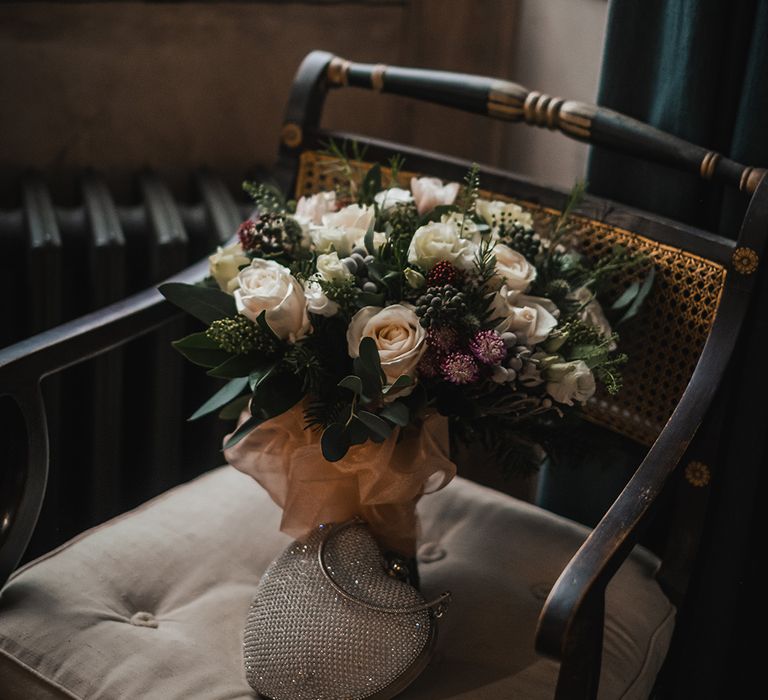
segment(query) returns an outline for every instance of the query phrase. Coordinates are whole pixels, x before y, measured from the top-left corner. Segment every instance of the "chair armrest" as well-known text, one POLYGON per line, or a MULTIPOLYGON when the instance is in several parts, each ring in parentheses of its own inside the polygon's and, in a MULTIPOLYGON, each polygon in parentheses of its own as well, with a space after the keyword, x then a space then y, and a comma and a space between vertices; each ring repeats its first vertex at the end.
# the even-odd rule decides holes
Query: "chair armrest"
MULTIPOLYGON (((539 619, 536 638, 536 649, 545 655, 561 660, 570 652, 568 643, 580 612, 602 599, 606 587, 635 544, 641 523, 687 449, 706 413, 728 365, 745 319, 757 275, 754 271, 731 266, 713 325, 693 374, 675 410, 643 461, 623 491, 561 573, 545 603, 539 619)), ((739 237, 736 250, 752 250, 760 260, 766 247, 765 223, 768 218, 768 179, 762 178, 751 201, 739 237)))
MULTIPOLYGON (((0 394, 15 393, 23 386, 38 382, 45 376, 95 356, 152 330, 181 312, 165 301, 156 288, 152 287, 105 307, 0 350, 0 394)), ((193 283, 202 279, 207 274, 208 260, 202 260, 167 280, 169 281, 193 283)))

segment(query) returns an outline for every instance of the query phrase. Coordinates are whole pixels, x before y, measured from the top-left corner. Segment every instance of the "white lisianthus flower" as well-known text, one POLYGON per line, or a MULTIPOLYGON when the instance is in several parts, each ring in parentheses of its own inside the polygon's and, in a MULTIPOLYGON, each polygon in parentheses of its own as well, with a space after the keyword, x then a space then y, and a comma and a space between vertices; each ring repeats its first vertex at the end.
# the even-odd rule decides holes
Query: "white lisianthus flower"
POLYGON ((339 311, 339 304, 328 298, 317 279, 311 279, 306 281, 304 288, 308 312, 322 316, 328 317, 333 316, 339 311))
POLYGON ((322 216, 322 225, 310 227, 310 237, 318 252, 325 253, 335 250, 339 255, 345 256, 349 255, 358 240, 363 239, 375 215, 373 207, 363 206, 353 204, 333 213, 327 213, 322 216))
POLYGON ((555 401, 568 405, 573 405, 574 401, 584 404, 595 394, 596 384, 593 374, 583 360, 578 361, 553 363, 546 368, 544 374, 547 381, 546 390, 555 401))
POLYGON ((443 214, 441 217, 441 223, 454 223, 462 238, 469 239, 478 244, 481 239, 482 232, 478 231, 478 226, 476 222, 467 216, 466 219, 460 212, 452 212, 449 214, 443 214))
POLYGON ((236 242, 226 247, 218 247, 216 252, 209 257, 209 274, 215 279, 221 290, 231 294, 238 286, 238 276, 240 267, 250 264, 250 258, 245 255, 240 242, 236 242))
POLYGON ((414 178, 411 179, 411 189, 417 208, 419 214, 423 215, 438 206, 443 205, 451 205, 455 200, 459 190, 459 183, 453 182, 444 185, 440 179, 431 177, 414 178))
MULTIPOLYGON (((405 304, 395 304, 385 308, 370 306, 364 307, 353 316, 347 331, 348 353, 353 358, 358 356, 360 342, 363 337, 372 337, 379 352, 380 363, 388 384, 393 384, 400 376, 405 375, 415 379, 416 368, 426 348, 426 331, 420 324, 412 306, 405 304)), ((401 397, 412 392, 413 384, 397 394, 401 397)))
POLYGON ((476 203, 476 212, 488 225, 495 229, 501 224, 518 223, 526 227, 532 227, 533 223, 532 215, 524 210, 518 205, 514 203, 495 200, 478 199, 476 203))
POLYGON ((300 224, 302 231, 302 247, 309 248, 311 244, 310 229, 311 225, 318 225, 322 224, 322 216, 328 213, 335 212, 337 208, 336 195, 335 191, 321 192, 308 197, 302 197, 298 200, 295 213, 292 217, 300 224))
POLYGON ((506 285, 508 289, 524 292, 528 290, 532 282, 536 279, 537 271, 522 254, 503 244, 496 244, 493 249, 496 260, 496 279, 499 286, 506 285))
POLYGON ((348 268, 343 264, 339 258, 338 253, 332 252, 318 255, 316 263, 317 271, 322 278, 329 281, 333 281, 342 280, 352 276, 348 268))
POLYGON ((460 237, 458 228, 454 222, 431 222, 417 229, 410 243, 408 253, 408 261, 421 267, 426 270, 430 270, 437 262, 448 261, 458 268, 464 270, 471 269, 474 263, 474 258, 477 247, 475 243, 467 239, 460 237))
POLYGON ((409 191, 401 188, 393 187, 379 192, 374 196, 374 200, 380 210, 385 211, 399 204, 405 204, 413 201, 413 197, 409 191))
POLYGON ((556 306, 549 300, 544 298, 528 296, 515 289, 510 289, 505 283, 495 295, 492 302, 492 311, 493 317, 499 319, 495 328, 498 333, 513 332, 517 336, 518 344, 532 346, 543 342, 557 326, 557 317, 559 313, 556 306))
MULTIPOLYGON (((606 317, 602 307, 595 297, 591 290, 586 287, 580 287, 569 294, 567 298, 576 302, 583 307, 579 315, 580 320, 589 325, 594 327, 602 333, 607 339, 613 333, 610 323, 606 317)), ((609 347, 610 350, 616 350, 616 342, 612 342, 609 347)))
MULTIPOLYGON (((387 234, 383 232, 374 231, 372 244, 375 251, 378 251, 381 247, 388 239, 387 234)), ((358 239, 354 242, 354 248, 365 248, 365 234, 358 239)))
POLYGON ((314 224, 318 225, 322 223, 324 214, 335 212, 337 208, 336 197, 335 191, 319 192, 319 193, 309 196, 303 196, 298 200, 294 217, 301 223, 314 224))
POLYGON ((261 313, 266 311, 265 318, 269 326, 279 338, 294 343, 308 334, 312 328, 307 313, 304 291, 301 285, 291 274, 289 270, 275 261, 259 259, 254 259, 249 267, 242 269, 238 275, 238 288, 233 292, 238 312, 255 322, 261 313))

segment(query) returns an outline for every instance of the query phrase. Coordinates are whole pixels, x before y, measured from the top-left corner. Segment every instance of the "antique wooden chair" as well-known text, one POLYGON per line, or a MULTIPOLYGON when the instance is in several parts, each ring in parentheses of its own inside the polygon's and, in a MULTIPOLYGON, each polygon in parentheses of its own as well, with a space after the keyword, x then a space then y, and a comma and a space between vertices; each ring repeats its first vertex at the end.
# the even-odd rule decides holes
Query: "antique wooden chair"
MULTIPOLYGON (((455 602, 444 620, 435 661, 402 698, 641 698, 650 694, 672 638, 676 612, 683 612, 714 472, 721 413, 710 408, 738 341, 755 285, 768 222, 768 187, 763 170, 746 167, 606 109, 546 96, 506 81, 443 72, 351 63, 323 52, 312 52, 299 68, 288 103, 275 176, 283 186, 303 196, 333 183, 320 144, 346 136, 318 128, 328 89, 352 86, 412 97, 497 118, 558 130, 574 138, 632 153, 738 187, 752 196, 737 242, 593 197, 587 197, 574 217, 585 255, 597 256, 616 243, 651 256, 657 271, 656 287, 626 340, 631 358, 624 390, 615 398, 600 395, 588 408, 592 422, 648 450, 627 485, 593 530, 462 478, 421 503, 424 534, 419 556, 424 589, 452 588, 455 602), (638 545, 644 522, 665 493, 673 505, 662 512, 662 536, 651 540, 655 553, 638 545)), ((24 473, 2 472, 0 546, 0 618, 0 695, 4 698, 252 698, 241 669, 240 641, 249 599, 263 569, 288 540, 278 532, 278 511, 256 484, 228 467, 217 469, 79 537, 13 573, 31 537, 45 492, 48 456, 46 421, 40 379, 159 328, 177 315, 152 289, 0 351, 0 391, 16 400, 26 422, 28 458, 24 473)), ((481 168, 482 187, 496 195, 520 201, 533 210, 539 226, 561 210, 566 195, 497 169, 481 168)), ((357 136, 368 148, 366 159, 379 160, 396 151, 406 154, 406 170, 460 180, 468 162, 357 136)), ((173 279, 194 282, 207 272, 204 260, 173 279)))

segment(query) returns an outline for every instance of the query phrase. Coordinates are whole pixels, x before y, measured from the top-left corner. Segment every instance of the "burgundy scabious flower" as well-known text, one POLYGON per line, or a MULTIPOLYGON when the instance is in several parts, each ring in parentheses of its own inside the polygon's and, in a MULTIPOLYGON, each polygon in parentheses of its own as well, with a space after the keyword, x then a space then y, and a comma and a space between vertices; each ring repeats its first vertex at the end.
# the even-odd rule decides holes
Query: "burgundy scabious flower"
POLYGON ((437 286, 450 285, 455 286, 459 284, 463 281, 463 272, 447 261, 439 261, 429 272, 426 278, 428 286, 437 286))
POLYGON ((455 328, 451 326, 436 326, 432 325, 427 332, 427 341, 428 345, 436 349, 440 354, 444 354, 452 352, 458 349, 459 341, 459 335, 455 328))
POLYGON ((254 249, 257 245, 257 241, 260 236, 256 223, 253 219, 247 219, 240 224, 237 233, 239 240, 244 251, 248 251, 254 249))
POLYGON ((506 357, 507 351, 506 345, 500 334, 493 330, 479 330, 469 342, 469 349, 477 360, 484 364, 491 365, 497 365, 506 357))
POLYGON ((442 355, 433 347, 428 347, 417 366, 417 371, 422 377, 432 379, 437 377, 440 375, 441 367, 441 361, 442 355))
POLYGON ((471 383, 477 380, 479 376, 479 369, 477 363, 472 355, 464 352, 453 352, 446 356, 442 361, 440 369, 443 377, 448 381, 455 384, 466 384, 471 383))

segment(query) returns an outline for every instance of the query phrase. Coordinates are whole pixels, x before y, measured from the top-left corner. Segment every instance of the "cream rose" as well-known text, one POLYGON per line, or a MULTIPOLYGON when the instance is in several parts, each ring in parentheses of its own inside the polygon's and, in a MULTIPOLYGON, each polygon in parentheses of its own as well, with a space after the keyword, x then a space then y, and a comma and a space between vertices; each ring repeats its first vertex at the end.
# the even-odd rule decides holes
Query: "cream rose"
POLYGON ((519 344, 531 346, 541 343, 547 338, 557 325, 557 308, 550 300, 538 297, 527 296, 518 291, 503 285, 493 298, 492 305, 493 317, 500 319, 495 328, 499 333, 512 332, 516 334, 519 344))
POLYGON ((443 185, 442 181, 437 178, 427 177, 415 178, 411 178, 411 189, 417 208, 419 214, 422 215, 441 205, 451 205, 455 200, 459 190, 459 184, 454 182, 443 185))
POLYGON ((339 305, 334 301, 328 298, 317 280, 310 279, 305 283, 304 290, 308 312, 322 316, 328 317, 333 316, 339 311, 339 305))
POLYGON ((337 253, 332 251, 332 253, 322 254, 318 255, 316 263, 317 271, 322 278, 329 281, 342 280, 352 276, 351 272, 341 261, 337 253))
POLYGON ((374 196, 374 200, 380 210, 385 211, 399 204, 405 204, 413 201, 413 197, 409 191, 401 188, 393 187, 378 193, 374 196))
POLYGON ((506 285, 508 289, 525 292, 536 278, 537 272, 535 267, 529 263, 522 254, 503 244, 496 244, 493 249, 496 260, 496 271, 499 285, 506 285))
POLYGON ((532 227, 533 223, 532 217, 530 213, 525 211, 517 204, 495 200, 478 199, 476 203, 476 212, 487 224, 493 228, 497 228, 500 224, 518 223, 526 227, 532 227))
POLYGON ((238 280, 239 268, 250 263, 250 259, 244 254, 241 243, 237 242, 225 247, 218 247, 216 252, 209 257, 209 270, 210 274, 218 284, 221 290, 232 294, 238 285, 238 280))
POLYGON ((318 252, 325 253, 335 250, 339 255, 346 256, 350 254, 357 241, 363 238, 373 220, 375 213, 373 207, 362 206, 354 204, 333 213, 327 213, 322 216, 322 225, 310 227, 310 237, 318 252))
MULTIPOLYGON (((386 377, 387 383, 393 384, 402 374, 414 378, 417 365, 426 349, 426 330, 419 324, 419 319, 410 305, 396 304, 385 308, 370 306, 364 307, 353 316, 347 331, 348 353, 353 358, 358 356, 360 342, 363 337, 372 337, 378 350, 382 369, 386 377)), ((412 386, 398 393, 401 397, 412 391, 412 386)))
POLYGON ((547 381, 546 390, 555 401, 572 406, 575 401, 584 404, 594 395, 596 387, 594 376, 588 366, 581 360, 576 361, 555 363, 548 366, 544 374, 547 381))
POLYGON ((272 260, 254 259, 249 267, 242 269, 238 275, 238 288, 234 293, 237 311, 254 322, 264 310, 267 323, 277 336, 292 343, 302 338, 310 332, 311 326, 307 313, 304 292, 299 282, 293 277, 288 269, 272 260))
MULTIPOLYGON (((374 251, 378 251, 381 247, 388 239, 386 233, 382 232, 374 231, 372 243, 374 251)), ((356 248, 365 248, 365 235, 362 235, 355 241, 353 249, 356 248)))
POLYGON ((458 228, 454 222, 432 222, 417 229, 410 243, 408 254, 408 261, 421 267, 426 270, 430 270, 438 261, 448 261, 460 269, 467 270, 472 268, 477 247, 475 243, 467 239, 460 237, 458 228))

